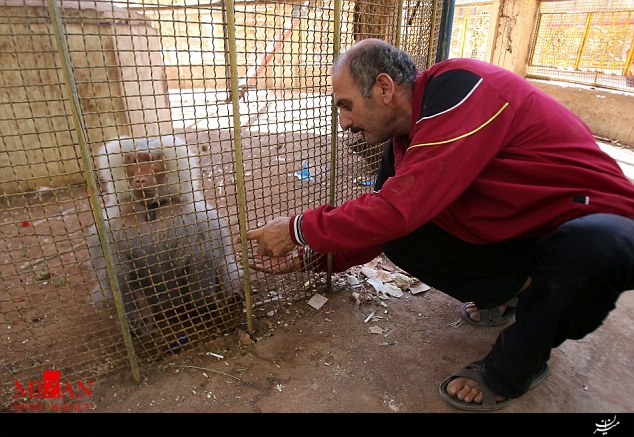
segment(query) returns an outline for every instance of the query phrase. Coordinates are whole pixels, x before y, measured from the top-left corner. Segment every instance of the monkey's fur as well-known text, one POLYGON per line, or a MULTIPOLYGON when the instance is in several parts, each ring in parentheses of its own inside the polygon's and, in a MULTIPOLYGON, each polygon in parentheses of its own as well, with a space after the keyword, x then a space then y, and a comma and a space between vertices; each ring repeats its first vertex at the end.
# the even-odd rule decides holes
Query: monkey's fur
MULTIPOLYGON (((95 166, 103 196, 103 210, 108 238, 113 249, 115 269, 125 311, 132 327, 145 334, 166 328, 185 317, 200 319, 219 333, 231 331, 239 324, 242 313, 242 298, 240 292, 241 272, 234 258, 228 228, 206 201, 200 184, 194 184, 192 172, 198 169, 198 159, 190 154, 184 141, 174 136, 163 136, 158 138, 144 139, 121 138, 107 142, 95 152, 95 166)), ((88 244, 98 283, 91 293, 91 301, 99 307, 112 298, 112 290, 95 225, 89 231, 88 244)))

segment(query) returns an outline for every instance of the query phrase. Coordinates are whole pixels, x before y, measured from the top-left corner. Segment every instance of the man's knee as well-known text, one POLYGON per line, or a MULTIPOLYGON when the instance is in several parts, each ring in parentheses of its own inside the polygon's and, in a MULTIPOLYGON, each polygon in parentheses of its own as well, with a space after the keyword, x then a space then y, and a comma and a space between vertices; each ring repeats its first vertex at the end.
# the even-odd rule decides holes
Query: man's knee
POLYGON ((572 220, 560 226, 558 230, 540 240, 542 258, 541 263, 554 282, 571 286, 592 289, 611 289, 617 293, 634 288, 634 220, 626 217, 608 214, 593 214, 572 220))
POLYGON ((553 235, 557 244, 574 252, 578 255, 595 259, 600 259, 628 266, 634 266, 634 219, 611 214, 592 214, 575 219, 563 224, 553 235))

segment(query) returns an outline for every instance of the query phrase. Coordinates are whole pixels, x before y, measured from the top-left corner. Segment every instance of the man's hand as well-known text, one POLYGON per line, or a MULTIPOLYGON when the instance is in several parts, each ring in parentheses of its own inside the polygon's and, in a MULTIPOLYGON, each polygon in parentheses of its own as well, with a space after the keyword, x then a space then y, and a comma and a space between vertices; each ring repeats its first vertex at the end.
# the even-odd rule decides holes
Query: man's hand
POLYGON ((258 246, 257 255, 261 256, 278 257, 282 257, 289 253, 295 246, 291 238, 289 231, 289 227, 290 217, 278 217, 267 223, 264 227, 262 227, 247 232, 247 240, 258 240, 258 246))

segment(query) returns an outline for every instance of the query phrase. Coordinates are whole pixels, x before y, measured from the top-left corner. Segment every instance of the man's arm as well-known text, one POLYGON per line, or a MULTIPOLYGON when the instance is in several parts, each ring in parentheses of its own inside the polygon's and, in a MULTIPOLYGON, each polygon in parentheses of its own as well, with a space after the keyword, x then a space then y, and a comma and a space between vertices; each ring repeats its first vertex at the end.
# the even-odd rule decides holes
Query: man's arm
MULTIPOLYGON (((294 250, 297 245, 291 231, 291 227, 299 216, 291 217, 278 217, 269 222, 264 226, 247 232, 247 239, 258 241, 257 256, 250 256, 250 264, 253 268, 271 273, 284 273, 301 270, 322 271, 326 269, 325 254, 312 251, 307 245, 300 246, 298 250, 294 250)), ((334 272, 341 272, 350 267, 368 262, 383 252, 381 246, 371 246, 353 250, 334 253, 332 267, 334 272)))

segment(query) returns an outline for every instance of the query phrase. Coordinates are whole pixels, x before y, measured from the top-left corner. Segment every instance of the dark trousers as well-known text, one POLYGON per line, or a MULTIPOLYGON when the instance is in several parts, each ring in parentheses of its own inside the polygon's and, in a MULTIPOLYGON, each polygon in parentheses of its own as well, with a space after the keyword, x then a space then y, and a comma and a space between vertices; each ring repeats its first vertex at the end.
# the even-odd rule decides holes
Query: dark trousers
POLYGON ((569 339, 579 339, 597 329, 615 305, 620 294, 627 290, 634 290, 634 219, 610 214, 592 214, 566 222, 552 233, 540 238, 484 245, 469 244, 453 237, 431 223, 407 236, 384 245, 385 254, 397 265, 428 284, 462 301, 474 301, 479 308, 489 308, 504 303, 518 292, 528 277, 532 278, 531 285, 520 294, 515 323, 503 330, 485 360, 483 371, 485 382, 495 393, 508 397, 519 397, 527 391, 533 377, 550 358, 551 350, 569 339))

